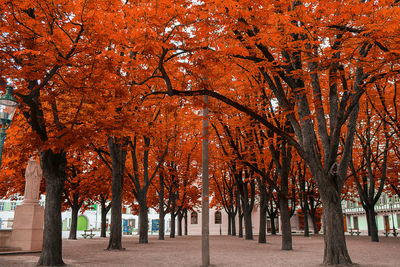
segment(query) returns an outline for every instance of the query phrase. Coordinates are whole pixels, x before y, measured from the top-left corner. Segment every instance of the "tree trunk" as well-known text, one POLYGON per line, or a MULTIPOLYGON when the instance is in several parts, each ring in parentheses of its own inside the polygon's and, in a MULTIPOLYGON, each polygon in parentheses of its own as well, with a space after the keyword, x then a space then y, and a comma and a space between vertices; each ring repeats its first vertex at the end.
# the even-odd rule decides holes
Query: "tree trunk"
POLYGON ((236 214, 234 213, 232 213, 231 218, 231 225, 232 233, 231 231, 232 236, 236 236, 236 223, 235 218, 236 220, 236 214))
POLYGON ((271 235, 276 235, 276 231, 275 218, 274 214, 272 214, 270 215, 271 229, 271 235))
POLYGON ((279 201, 280 209, 281 226, 282 232, 282 245, 281 249, 284 250, 292 250, 292 236, 291 231, 290 216, 290 212, 288 204, 288 200, 286 196, 282 196, 279 201))
POLYGON ((266 225, 267 217, 266 204, 264 203, 262 203, 260 207, 260 217, 259 234, 258 243, 266 243, 266 225))
POLYGON ((332 185, 331 188, 327 188, 327 190, 320 190, 321 194, 323 211, 324 239, 324 257, 323 264, 328 265, 336 265, 341 264, 345 265, 352 264, 351 260, 348 253, 346 244, 345 240, 344 229, 343 217, 342 212, 340 195, 332 185))
POLYGON ((164 200, 164 178, 162 173, 160 173, 159 176, 160 182, 159 201, 159 238, 157 239, 161 240, 164 240, 165 238, 165 219, 164 200))
POLYGON ((228 235, 232 235, 232 230, 231 226, 232 222, 231 217, 231 213, 228 213, 228 235))
POLYGON ((307 206, 308 205, 304 204, 303 214, 304 220, 304 235, 305 237, 309 237, 309 230, 308 215, 307 206))
POLYGON ((367 218, 368 220, 368 224, 370 229, 371 235, 371 241, 374 242, 379 242, 378 231, 376 223, 375 216, 374 206, 370 207, 369 206, 368 213, 369 214, 367 218))
POLYGON ((175 226, 176 228, 175 218, 176 216, 172 210, 171 213, 171 223, 170 238, 175 238, 175 226))
POLYGON ((79 208, 78 204, 73 203, 73 205, 71 208, 71 226, 69 235, 69 239, 76 240, 77 238, 77 226, 78 216, 79 208))
POLYGON ((369 209, 366 207, 364 207, 364 209, 366 212, 367 225, 368 231, 368 236, 371 236, 371 232, 370 213, 369 209))
POLYGON ((314 234, 318 234, 319 233, 317 223, 316 215, 312 213, 310 213, 311 218, 313 226, 313 230, 314 234))
POLYGON ((161 240, 165 240, 165 217, 164 210, 162 209, 160 209, 159 216, 159 238, 157 239, 161 240))
POLYGON ((182 224, 183 214, 184 213, 180 212, 178 214, 178 236, 182 236, 182 224))
POLYGON ((107 215, 111 207, 109 203, 109 206, 106 206, 106 200, 101 200, 101 232, 100 237, 106 237, 107 223, 107 215))
POLYGON ((239 230, 238 237, 241 238, 243 237, 243 213, 239 213, 239 230))
POLYGON ((142 244, 148 243, 148 209, 146 201, 144 199, 144 204, 142 200, 141 202, 143 203, 139 203, 139 243, 142 244))
POLYGON ((253 240, 253 236, 252 225, 251 211, 247 211, 247 209, 244 213, 245 231, 245 239, 248 240, 253 240))
POLYGON ((122 149, 122 146, 117 138, 109 137, 108 142, 112 164, 112 190, 111 213, 111 218, 110 237, 108 246, 106 250, 123 250, 122 245, 122 193, 123 181, 126 158, 126 150, 122 149))
POLYGON ((65 152, 54 153, 51 149, 40 152, 41 169, 42 168, 46 186, 46 197, 44 221, 43 243, 42 252, 37 265, 50 266, 60 266, 64 265, 62 258, 62 226, 61 209, 63 188, 66 177, 65 170, 67 162, 65 152))
POLYGON ((187 209, 184 214, 184 235, 188 235, 188 214, 187 209))

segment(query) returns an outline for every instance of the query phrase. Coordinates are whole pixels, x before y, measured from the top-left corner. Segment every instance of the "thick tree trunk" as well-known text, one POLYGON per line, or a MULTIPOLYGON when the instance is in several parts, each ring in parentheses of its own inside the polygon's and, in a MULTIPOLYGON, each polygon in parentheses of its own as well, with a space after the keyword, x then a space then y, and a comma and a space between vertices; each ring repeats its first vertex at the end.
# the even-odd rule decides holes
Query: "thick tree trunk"
POLYGON ((178 236, 182 236, 182 222, 183 216, 182 212, 179 212, 178 215, 178 236))
POLYGON ((65 170, 67 161, 65 152, 55 153, 50 149, 40 152, 41 165, 46 185, 46 197, 44 221, 43 244, 42 252, 37 265, 50 266, 60 266, 64 265, 62 258, 62 228, 61 209, 63 188, 66 177, 65 170))
POLYGON ((266 207, 265 203, 262 203, 260 207, 260 217, 259 234, 258 243, 266 243, 266 230, 267 214, 266 207))
POLYGON ((281 226, 282 232, 282 245, 281 249, 284 250, 292 250, 292 236, 291 231, 290 216, 290 212, 288 204, 288 200, 286 196, 281 196, 279 201, 280 209, 281 226))
POLYGON ((344 229, 343 216, 342 212, 340 195, 333 187, 326 190, 320 190, 321 194, 323 211, 324 239, 324 257, 323 264, 328 265, 336 265, 338 264, 347 265, 352 263, 348 253, 346 244, 345 240, 344 229))
POLYGON ((184 235, 188 235, 188 214, 187 209, 184 214, 184 235))
POLYGON ((78 205, 74 203, 73 207, 71 207, 71 226, 69 235, 69 239, 76 240, 77 238, 77 225, 78 217, 79 207, 78 205))
POLYGON ((371 241, 375 242, 379 242, 378 231, 376 223, 375 216, 374 206, 370 207, 369 206, 368 213, 368 218, 367 216, 369 228, 371 233, 371 241))
POLYGON ((253 236, 252 225, 251 211, 245 211, 244 213, 245 231, 245 239, 248 240, 253 240, 253 236))
POLYGON ((144 199, 144 203, 139 203, 139 243, 142 244, 148 243, 148 209, 146 201, 144 199))
POLYGON ((109 137, 108 142, 112 164, 112 190, 111 213, 111 218, 110 237, 108 246, 106 250, 123 250, 122 245, 122 193, 123 181, 126 158, 126 150, 123 150, 119 140, 117 138, 109 137))
POLYGON ((175 230, 176 226, 175 219, 176 216, 172 210, 171 213, 171 223, 170 238, 175 238, 175 230))

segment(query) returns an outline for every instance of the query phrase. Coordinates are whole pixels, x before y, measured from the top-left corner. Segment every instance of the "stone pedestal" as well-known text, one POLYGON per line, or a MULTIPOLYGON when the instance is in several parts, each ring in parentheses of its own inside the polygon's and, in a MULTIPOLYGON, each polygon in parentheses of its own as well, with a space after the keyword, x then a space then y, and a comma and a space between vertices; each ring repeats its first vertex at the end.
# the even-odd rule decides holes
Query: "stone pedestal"
POLYGON ((43 238, 44 214, 44 208, 42 207, 37 203, 24 203, 16 207, 14 215, 14 219, 10 245, 13 247, 19 248, 24 251, 38 251, 42 250, 43 238))

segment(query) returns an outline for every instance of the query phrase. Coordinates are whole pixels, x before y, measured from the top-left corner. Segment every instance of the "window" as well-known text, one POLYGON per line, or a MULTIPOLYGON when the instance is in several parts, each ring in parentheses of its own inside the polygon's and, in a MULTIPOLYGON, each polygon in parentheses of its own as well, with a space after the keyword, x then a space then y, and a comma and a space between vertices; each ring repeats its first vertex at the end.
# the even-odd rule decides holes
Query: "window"
POLYGON ((5 203, 4 202, 0 202, 0 211, 4 211, 5 209, 5 203))
POLYGON ((218 212, 215 212, 215 224, 221 224, 222 222, 221 212, 220 211, 216 211, 218 212))
POLYGON ((12 202, 11 205, 11 209, 12 211, 15 210, 16 206, 16 202, 12 202))
POLYGON ((191 214, 191 224, 197 224, 198 222, 198 216, 197 212, 193 211, 191 214))

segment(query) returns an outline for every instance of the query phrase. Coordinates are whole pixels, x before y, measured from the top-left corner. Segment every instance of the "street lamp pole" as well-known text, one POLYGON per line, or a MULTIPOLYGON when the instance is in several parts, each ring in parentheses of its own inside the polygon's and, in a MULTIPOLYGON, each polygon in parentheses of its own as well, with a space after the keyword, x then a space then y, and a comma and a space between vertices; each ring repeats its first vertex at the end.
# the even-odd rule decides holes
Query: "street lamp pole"
POLYGON ((203 129, 202 152, 202 267, 208 267, 210 264, 209 237, 209 151, 208 134, 209 130, 208 111, 208 95, 204 96, 203 119, 203 129))
POLYGON ((6 131, 10 126, 17 107, 18 106, 18 102, 12 97, 13 89, 11 86, 7 86, 5 94, 1 96, 0 101, 0 120, 2 127, 1 126, 0 137, 0 168, 1 170, 2 156, 2 155, 4 144, 6 137, 6 131))

